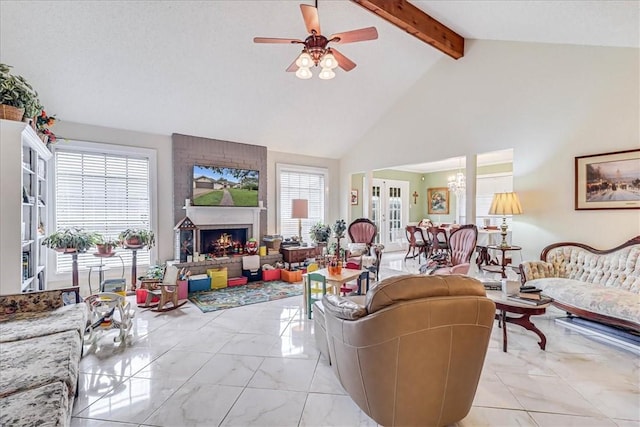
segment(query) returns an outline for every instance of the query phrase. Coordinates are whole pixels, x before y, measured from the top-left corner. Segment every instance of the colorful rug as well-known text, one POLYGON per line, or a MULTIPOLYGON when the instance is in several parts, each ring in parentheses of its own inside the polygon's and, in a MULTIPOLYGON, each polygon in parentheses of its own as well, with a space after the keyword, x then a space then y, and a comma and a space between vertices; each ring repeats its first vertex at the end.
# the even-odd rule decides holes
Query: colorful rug
POLYGON ((197 292, 189 294, 189 300, 204 312, 208 312, 264 302, 286 298, 303 294, 303 288, 301 283, 295 284, 279 281, 271 281, 265 282, 259 281, 257 282, 251 282, 246 285, 225 288, 216 290, 197 292))

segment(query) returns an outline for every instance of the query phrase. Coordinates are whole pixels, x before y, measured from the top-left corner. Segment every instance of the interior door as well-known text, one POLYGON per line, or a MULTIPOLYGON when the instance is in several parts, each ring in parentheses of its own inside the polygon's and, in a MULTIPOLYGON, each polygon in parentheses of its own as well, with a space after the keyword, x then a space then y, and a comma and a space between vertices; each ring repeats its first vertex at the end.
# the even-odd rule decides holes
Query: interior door
POLYGON ((407 225, 409 214, 409 182, 374 178, 372 188, 372 214, 371 218, 378 228, 378 235, 375 242, 382 243, 385 247, 385 251, 397 251, 403 249, 404 235, 404 225, 407 225))

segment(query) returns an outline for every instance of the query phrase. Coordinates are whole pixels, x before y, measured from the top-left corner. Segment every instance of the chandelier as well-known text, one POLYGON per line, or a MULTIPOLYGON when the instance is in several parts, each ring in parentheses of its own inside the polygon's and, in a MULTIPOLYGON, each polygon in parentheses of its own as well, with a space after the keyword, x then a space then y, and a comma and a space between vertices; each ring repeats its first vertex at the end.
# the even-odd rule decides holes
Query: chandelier
POLYGON ((339 65, 330 48, 326 48, 327 41, 325 37, 313 35, 308 38, 319 39, 325 39, 318 43, 309 43, 309 47, 305 47, 302 52, 295 61, 295 65, 299 67, 295 74, 299 79, 308 79, 312 77, 310 67, 319 65, 322 69, 318 76, 320 79, 327 80, 335 77, 334 69, 339 65))
POLYGON ((462 195, 466 189, 466 182, 464 174, 461 172, 459 172, 454 175, 448 177, 448 190, 454 193, 458 196, 462 195))

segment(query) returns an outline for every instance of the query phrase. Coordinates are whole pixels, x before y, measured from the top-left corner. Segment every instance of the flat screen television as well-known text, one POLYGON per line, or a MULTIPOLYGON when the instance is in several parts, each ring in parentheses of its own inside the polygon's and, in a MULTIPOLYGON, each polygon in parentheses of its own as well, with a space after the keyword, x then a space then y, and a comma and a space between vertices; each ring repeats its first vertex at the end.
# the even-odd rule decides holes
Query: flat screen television
POLYGON ((195 206, 220 206, 243 207, 258 207, 259 172, 254 170, 200 165, 194 165, 193 170, 192 199, 195 206))

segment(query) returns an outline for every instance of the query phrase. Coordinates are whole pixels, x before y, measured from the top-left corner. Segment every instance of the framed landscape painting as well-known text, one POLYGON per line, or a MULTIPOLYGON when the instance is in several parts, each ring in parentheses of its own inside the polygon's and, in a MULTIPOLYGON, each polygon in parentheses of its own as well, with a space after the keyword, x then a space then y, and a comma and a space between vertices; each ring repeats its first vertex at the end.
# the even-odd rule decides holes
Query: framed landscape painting
POLYGON ((640 209, 640 149, 576 157, 575 162, 575 210, 604 209, 640 209))
POLYGON ((449 193, 448 188, 444 187, 442 188, 429 188, 427 192, 428 214, 432 214, 443 215, 449 214, 449 193))

